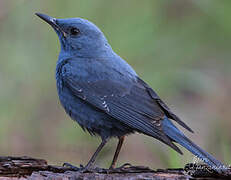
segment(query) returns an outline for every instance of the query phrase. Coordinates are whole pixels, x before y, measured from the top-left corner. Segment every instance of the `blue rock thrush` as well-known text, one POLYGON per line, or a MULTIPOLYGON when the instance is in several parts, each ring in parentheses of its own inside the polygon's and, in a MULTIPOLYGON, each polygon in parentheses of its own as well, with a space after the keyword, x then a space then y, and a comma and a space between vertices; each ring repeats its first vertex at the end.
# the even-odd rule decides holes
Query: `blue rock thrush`
POLYGON ((131 66, 127 64, 124 60, 113 51, 104 35, 98 27, 87 20, 79 18, 58 19, 39 13, 35 14, 51 25, 59 37, 61 48, 56 68, 56 80, 59 99, 67 114, 80 125, 83 129, 88 131, 92 135, 99 135, 103 140, 84 169, 90 169, 95 161, 96 157, 101 150, 111 137, 117 137, 119 140, 115 154, 110 168, 115 168, 115 164, 126 135, 137 132, 150 136, 168 145, 182 155, 181 151, 174 143, 178 143, 196 156, 212 167, 224 167, 224 165, 191 141, 173 124, 172 120, 176 122, 191 132, 193 132, 179 117, 174 114, 149 85, 142 80, 138 76, 131 66))

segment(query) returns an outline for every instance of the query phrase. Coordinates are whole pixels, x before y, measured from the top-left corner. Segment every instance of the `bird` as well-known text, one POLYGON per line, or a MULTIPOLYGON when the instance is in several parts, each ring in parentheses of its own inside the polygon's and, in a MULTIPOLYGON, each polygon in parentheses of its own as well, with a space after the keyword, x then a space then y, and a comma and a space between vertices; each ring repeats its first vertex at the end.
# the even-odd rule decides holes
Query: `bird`
POLYGON ((73 18, 59 19, 40 13, 34 13, 51 26, 59 37, 60 47, 60 51, 56 66, 56 83, 59 99, 66 113, 81 126, 84 131, 88 131, 92 135, 100 136, 102 141, 95 152, 90 159, 86 166, 82 167, 86 170, 91 169, 94 165, 98 154, 111 138, 118 138, 118 143, 111 165, 109 169, 114 169, 122 146, 126 136, 135 133, 140 133, 154 138, 173 148, 178 154, 183 154, 177 144, 181 145, 212 168, 218 169, 226 166, 193 142, 187 137, 183 133, 175 124, 175 122, 193 134, 193 130, 175 114, 170 109, 166 104, 148 84, 139 77, 135 71, 127 62, 114 52, 102 31, 94 24, 86 19, 78 18, 73 18))

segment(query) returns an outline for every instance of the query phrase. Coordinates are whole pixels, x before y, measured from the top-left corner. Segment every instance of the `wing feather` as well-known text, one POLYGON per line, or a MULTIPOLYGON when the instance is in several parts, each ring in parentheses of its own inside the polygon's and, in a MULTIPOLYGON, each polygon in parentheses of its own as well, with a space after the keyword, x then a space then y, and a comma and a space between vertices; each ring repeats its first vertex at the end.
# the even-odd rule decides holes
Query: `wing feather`
POLYGON ((178 152, 182 153, 176 145, 172 143, 171 139, 163 132, 161 124, 163 119, 165 115, 164 112, 158 104, 150 95, 144 86, 142 86, 135 81, 126 81, 128 82, 120 81, 107 80, 89 81, 84 81, 76 80, 75 75, 68 73, 63 73, 62 79, 65 84, 71 91, 77 97, 82 99, 94 107, 103 111, 114 118, 134 129, 138 132, 143 133, 156 138, 161 141, 170 146, 178 152))
POLYGON ((193 133, 195 132, 187 125, 176 115, 172 112, 168 106, 163 102, 153 89, 146 84, 142 79, 138 78, 139 82, 144 85, 152 98, 156 100, 156 101, 165 113, 167 116, 168 117, 174 120, 183 127, 189 131, 193 133))

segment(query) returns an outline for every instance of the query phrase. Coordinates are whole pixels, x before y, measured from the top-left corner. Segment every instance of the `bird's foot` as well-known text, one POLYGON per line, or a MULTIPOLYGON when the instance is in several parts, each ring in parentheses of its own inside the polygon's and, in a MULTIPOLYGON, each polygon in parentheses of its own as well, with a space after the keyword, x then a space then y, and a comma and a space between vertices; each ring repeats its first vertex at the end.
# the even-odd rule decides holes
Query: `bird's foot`
POLYGON ((119 167, 115 168, 112 166, 108 169, 97 167, 96 167, 92 165, 88 165, 84 167, 83 165, 79 165, 81 166, 79 167, 74 166, 69 163, 64 163, 63 166, 68 168, 72 171, 76 171, 82 173, 104 173, 108 174, 113 173, 120 173, 125 172, 129 173, 129 172, 133 173, 146 172, 151 172, 155 171, 147 167, 143 166, 134 166, 129 163, 126 163, 119 167))
POLYGON ((63 167, 65 167, 73 171, 80 171, 83 167, 81 164, 80 167, 75 166, 69 163, 65 163, 67 162, 63 163, 63 167))
POLYGON ((130 163, 126 163, 121 166, 116 168, 114 166, 110 166, 110 168, 108 170, 109 173, 116 172, 122 172, 127 170, 132 167, 133 167, 130 163))
POLYGON ((63 166, 66 167, 72 171, 76 171, 82 173, 88 173, 86 172, 93 173, 107 173, 107 170, 102 168, 96 167, 95 167, 92 165, 88 165, 84 167, 81 163, 80 166, 80 167, 75 166, 69 163, 64 163, 63 166))
POLYGON ((116 168, 112 167, 111 167, 108 169, 97 167, 96 167, 92 165, 88 165, 84 167, 83 165, 80 165, 80 167, 75 166, 69 163, 64 163, 63 166, 71 170, 72 171, 76 171, 82 173, 107 173, 105 174, 120 172, 124 172, 128 171, 129 167, 130 168, 135 166, 130 165, 132 164, 126 163, 121 166, 116 168))
POLYGON ((115 168, 111 166, 108 170, 109 173, 119 173, 123 172, 132 173, 147 172, 153 172, 155 171, 149 168, 150 167, 142 166, 134 166, 129 163, 126 163, 121 166, 116 168, 115 168))
POLYGON ((123 170, 124 169, 133 167, 130 163, 126 163, 121 166, 116 168, 112 167, 109 168, 112 169, 123 170))

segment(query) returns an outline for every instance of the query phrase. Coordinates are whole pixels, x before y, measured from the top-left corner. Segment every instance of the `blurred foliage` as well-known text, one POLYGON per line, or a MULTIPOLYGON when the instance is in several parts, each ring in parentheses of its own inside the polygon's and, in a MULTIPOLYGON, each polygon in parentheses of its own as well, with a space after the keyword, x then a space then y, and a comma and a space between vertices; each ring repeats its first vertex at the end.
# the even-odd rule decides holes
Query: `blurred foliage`
MULTIPOLYGON (((58 1, 52 0, 0 0, 0 47, 1 51, 0 70, 0 140, 1 146, 0 151, 1 155, 29 155, 44 158, 53 163, 62 163, 66 161, 76 164, 85 164, 88 160, 100 141, 99 138, 92 137, 82 131, 77 124, 68 117, 60 105, 57 96, 54 75, 56 61, 59 51, 59 45, 57 36, 50 27, 35 16, 34 12, 42 12, 58 18, 81 17, 93 21, 105 34, 114 50, 130 64, 145 81, 149 83, 180 117, 195 130, 195 134, 185 133, 198 144, 221 160, 231 164, 231 135, 230 131, 231 83, 231 50, 230 46, 231 38, 231 0, 164 0, 160 1, 154 0, 139 1, 135 0, 119 0, 115 1, 101 0, 88 1, 78 0, 58 1)), ((134 164, 144 164, 155 168, 168 167, 177 167, 193 160, 193 156, 186 151, 184 156, 179 155, 155 140, 144 136, 132 135, 127 138, 120 154, 119 163, 130 162, 134 164)), ((105 148, 98 159, 97 163, 104 166, 109 165, 115 149, 116 140, 112 140, 105 148)))

